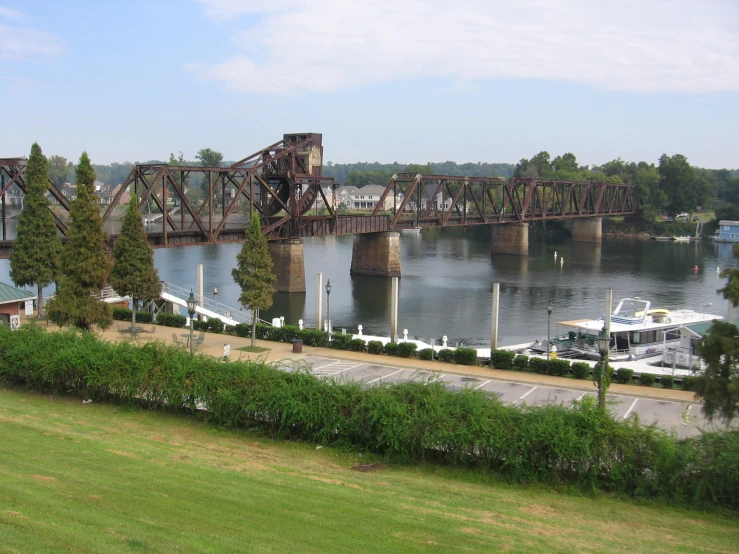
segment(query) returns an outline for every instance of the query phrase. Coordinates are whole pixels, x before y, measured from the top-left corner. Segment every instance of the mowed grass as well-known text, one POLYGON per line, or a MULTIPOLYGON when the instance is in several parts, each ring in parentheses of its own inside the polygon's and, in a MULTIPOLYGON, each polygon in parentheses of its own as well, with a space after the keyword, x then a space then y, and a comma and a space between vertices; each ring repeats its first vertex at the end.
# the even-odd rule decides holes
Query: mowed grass
POLYGON ((736 519, 602 497, 594 498, 487 482, 479 472, 461 469, 389 466, 367 474, 349 469, 369 458, 308 444, 270 441, 253 434, 215 429, 190 417, 140 410, 6 389, 0 391, 0 552, 247 552, 251 553, 526 552, 739 552, 739 523, 736 519))

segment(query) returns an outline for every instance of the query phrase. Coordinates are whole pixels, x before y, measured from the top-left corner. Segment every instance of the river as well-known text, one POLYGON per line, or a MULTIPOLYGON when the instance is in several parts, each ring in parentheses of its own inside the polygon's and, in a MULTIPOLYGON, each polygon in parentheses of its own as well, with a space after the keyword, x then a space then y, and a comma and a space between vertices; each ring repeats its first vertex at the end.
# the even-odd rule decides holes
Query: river
MULTIPOLYGON (((614 306, 621 297, 640 297, 652 302, 653 307, 700 309, 725 316, 727 304, 716 291, 723 284, 715 269, 737 265, 731 254, 731 245, 710 242, 682 243, 635 240, 605 239, 602 245, 565 242, 549 243, 531 238, 528 257, 489 255, 490 229, 479 228, 430 230, 415 234, 401 233, 402 276, 400 280, 399 329, 408 329, 410 337, 428 340, 448 335, 450 344, 486 345, 490 339, 492 282, 501 282, 499 344, 512 344, 547 336, 547 304, 552 303, 552 331, 557 321, 599 317, 604 312, 604 290, 614 289, 614 306)), ((322 272, 324 281, 331 279, 330 310, 335 329, 355 330, 362 323, 365 334, 389 335, 390 279, 350 276, 352 236, 307 239, 304 247, 307 294, 275 294, 273 308, 261 314, 262 319, 284 316, 287 323, 296 324, 301 317, 309 327, 315 325, 315 273, 322 272)), ((218 302, 237 307, 239 290, 230 276, 240 244, 216 245, 155 250, 155 263, 162 279, 186 288, 195 287, 196 264, 204 264, 205 293, 211 295, 214 288, 219 289, 218 302)), ((0 260, 0 281, 10 283, 8 260, 0 260)))

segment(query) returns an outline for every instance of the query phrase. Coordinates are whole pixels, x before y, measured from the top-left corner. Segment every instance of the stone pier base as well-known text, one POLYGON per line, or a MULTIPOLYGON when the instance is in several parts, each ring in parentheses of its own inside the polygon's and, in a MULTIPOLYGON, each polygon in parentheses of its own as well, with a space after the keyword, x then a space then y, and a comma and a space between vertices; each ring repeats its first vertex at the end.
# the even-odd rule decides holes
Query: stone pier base
POLYGON ((401 273, 399 232, 381 232, 380 233, 358 234, 354 236, 352 260, 350 274, 355 275, 364 275, 388 277, 400 277, 401 273))
POLYGON ((524 256, 528 256, 528 223, 511 223, 492 226, 492 230, 491 253, 524 256))
POLYGON ((590 218, 572 219, 572 241, 577 242, 602 243, 602 220, 601 216, 596 218, 590 218))
POLYGON ((304 261, 303 239, 290 239, 288 240, 269 242, 269 249, 273 262, 273 272, 277 278, 273 286, 277 292, 284 292, 293 293, 297 292, 306 293, 304 261))

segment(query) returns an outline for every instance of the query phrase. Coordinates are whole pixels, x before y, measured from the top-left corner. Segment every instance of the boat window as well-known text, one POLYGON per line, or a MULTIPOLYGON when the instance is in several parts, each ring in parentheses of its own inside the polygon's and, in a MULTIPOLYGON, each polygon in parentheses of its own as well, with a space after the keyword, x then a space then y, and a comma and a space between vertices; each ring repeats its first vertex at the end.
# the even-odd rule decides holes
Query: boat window
POLYGON ((632 332, 631 335, 630 340, 631 344, 641 344, 641 332, 632 332))

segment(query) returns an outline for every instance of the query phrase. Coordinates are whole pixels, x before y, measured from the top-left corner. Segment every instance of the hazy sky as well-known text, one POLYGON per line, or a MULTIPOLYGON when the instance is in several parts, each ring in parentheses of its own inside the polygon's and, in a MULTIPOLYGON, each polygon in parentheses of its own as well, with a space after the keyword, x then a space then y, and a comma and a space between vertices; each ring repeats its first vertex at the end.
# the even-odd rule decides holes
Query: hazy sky
POLYGON ((431 161, 515 162, 545 149, 553 155, 573 151, 581 163, 598 164, 617 157, 655 162, 662 153, 684 153, 694 166, 739 168, 739 0, 610 0, 507 0, 424 0, 191 0, 0 0, 0 75, 3 112, 0 157, 28 155, 32 141, 38 141, 46 154, 60 154, 76 160, 85 148, 95 164, 161 158, 182 151, 188 160, 203 146, 218 149, 228 159, 239 159, 293 132, 322 132, 326 161, 426 162, 431 161))

